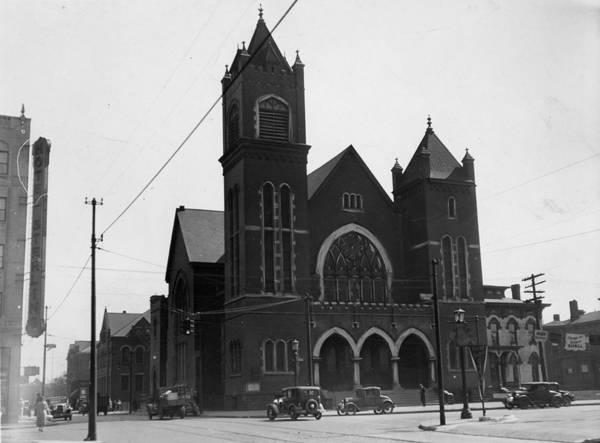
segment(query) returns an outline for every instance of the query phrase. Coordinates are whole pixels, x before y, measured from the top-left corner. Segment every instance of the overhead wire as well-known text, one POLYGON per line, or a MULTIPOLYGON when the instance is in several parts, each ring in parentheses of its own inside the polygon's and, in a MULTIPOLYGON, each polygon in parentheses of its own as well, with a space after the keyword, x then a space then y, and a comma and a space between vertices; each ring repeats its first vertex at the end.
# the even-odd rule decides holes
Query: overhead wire
POLYGON ((259 51, 271 37, 274 32, 299 0, 294 0, 291 4, 257 48, 242 67, 226 88, 221 93, 188 134, 184 138, 183 140, 157 171, 135 196, 106 228, 102 231, 101 236, 105 234, 110 230, 144 193, 180 151, 191 137, 202 124, 228 91, 238 77, 242 74, 259 51))
POLYGON ((58 305, 54 310, 51 315, 48 316, 48 320, 49 320, 56 314, 68 297, 69 297, 84 271, 87 267, 88 262, 91 260, 91 254, 90 254, 81 268, 69 290, 68 290, 66 294, 58 305))

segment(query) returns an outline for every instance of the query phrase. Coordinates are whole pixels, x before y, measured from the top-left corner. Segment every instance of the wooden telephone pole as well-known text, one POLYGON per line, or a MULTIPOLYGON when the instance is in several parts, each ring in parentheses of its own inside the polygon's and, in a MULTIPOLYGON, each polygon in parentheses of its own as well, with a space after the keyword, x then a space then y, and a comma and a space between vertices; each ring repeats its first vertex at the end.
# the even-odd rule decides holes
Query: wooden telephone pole
MULTIPOLYGON (((537 295, 541 294, 546 292, 538 289, 536 287, 546 282, 544 281, 536 281, 537 278, 544 276, 543 272, 538 274, 530 274, 532 275, 521 280, 524 282, 531 282, 529 286, 525 286, 526 290, 528 288, 530 289, 523 292, 532 294, 532 298, 524 301, 527 303, 533 302, 535 306, 536 331, 541 329, 541 301, 544 297, 537 295)), ((544 344, 542 341, 538 341, 538 347, 541 363, 542 377, 543 381, 547 381, 546 367, 544 355, 544 344)))

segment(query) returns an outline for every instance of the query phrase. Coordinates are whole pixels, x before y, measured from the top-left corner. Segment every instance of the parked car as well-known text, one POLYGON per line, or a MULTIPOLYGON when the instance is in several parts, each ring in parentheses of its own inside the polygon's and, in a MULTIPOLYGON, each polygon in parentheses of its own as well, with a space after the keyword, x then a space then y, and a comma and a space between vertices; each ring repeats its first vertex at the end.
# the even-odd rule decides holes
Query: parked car
POLYGON ((517 389, 508 394, 503 400, 503 404, 508 410, 514 407, 518 407, 522 409, 526 409, 532 406, 545 407, 545 406, 560 407, 563 403, 563 398, 560 392, 556 391, 557 383, 541 382, 524 383, 517 389))
POLYGON ((176 385, 174 386, 161 388, 157 399, 149 401, 146 406, 148 416, 151 421, 156 414, 161 420, 166 416, 172 418, 177 415, 183 419, 186 414, 186 408, 185 410, 186 401, 184 393, 182 389, 182 385, 176 385))
POLYGON ((362 410, 373 409, 374 413, 377 414, 383 413, 385 414, 393 412, 394 404, 390 397, 381 394, 381 387, 362 387, 355 390, 356 397, 347 397, 337 403, 337 411, 338 415, 353 415, 362 410))
POLYGON ((562 398, 562 405, 565 406, 570 406, 573 401, 575 401, 575 396, 570 391, 562 390, 557 382, 548 382, 550 386, 551 384, 551 389, 555 391, 560 393, 562 398))
POLYGON ((53 419, 57 419, 72 420, 72 410, 70 406, 66 403, 59 403, 52 406, 50 410, 51 416, 52 414, 53 419))
POLYGON ((323 411, 323 407, 321 403, 321 392, 319 386, 295 386, 282 389, 281 393, 276 395, 274 401, 267 405, 267 416, 272 422, 278 416, 282 414, 288 414, 292 420, 296 420, 301 415, 313 415, 317 420, 321 419, 323 411))

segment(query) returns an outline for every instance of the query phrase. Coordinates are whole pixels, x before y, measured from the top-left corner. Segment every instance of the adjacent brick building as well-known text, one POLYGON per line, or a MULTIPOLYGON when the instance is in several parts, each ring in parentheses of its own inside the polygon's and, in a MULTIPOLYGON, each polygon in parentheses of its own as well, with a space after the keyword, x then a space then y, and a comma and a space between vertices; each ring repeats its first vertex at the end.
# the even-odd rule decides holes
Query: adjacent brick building
POLYGON ((90 367, 90 358, 91 350, 90 341, 76 341, 69 345, 67 357, 67 367, 66 378, 70 393, 81 387, 86 387, 89 385, 90 367))

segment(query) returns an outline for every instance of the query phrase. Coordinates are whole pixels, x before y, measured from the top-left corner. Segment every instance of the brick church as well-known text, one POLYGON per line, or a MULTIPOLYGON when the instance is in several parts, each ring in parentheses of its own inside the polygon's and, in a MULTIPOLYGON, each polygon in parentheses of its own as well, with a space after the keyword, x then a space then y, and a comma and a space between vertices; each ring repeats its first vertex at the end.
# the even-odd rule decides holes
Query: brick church
MULTIPOLYGON (((262 10, 253 36, 235 55, 223 78, 223 152, 220 158, 224 180, 224 212, 181 208, 176 209, 166 274, 169 296, 153 296, 151 301, 152 341, 151 377, 155 386, 184 382, 196 388, 204 407, 262 408, 281 387, 297 384, 318 384, 327 395, 348 391, 357 386, 377 385, 398 395, 416 396, 417 385, 436 387, 436 356, 432 317, 432 260, 439 259, 436 269, 440 308, 445 388, 459 392, 454 335, 453 311, 460 307, 467 312, 472 343, 486 343, 486 313, 479 244, 474 159, 467 151, 459 163, 435 132, 429 117, 422 138, 403 169, 397 160, 391 169, 391 188, 383 188, 352 145, 307 175, 308 140, 305 125, 304 66, 298 54, 290 67, 263 21, 262 10)), ((475 387, 475 371, 468 366, 468 383, 475 387)))

